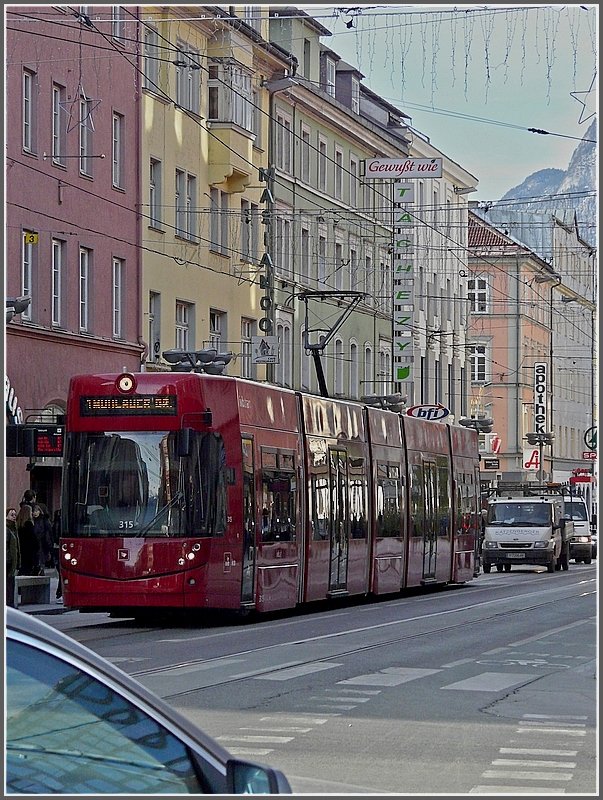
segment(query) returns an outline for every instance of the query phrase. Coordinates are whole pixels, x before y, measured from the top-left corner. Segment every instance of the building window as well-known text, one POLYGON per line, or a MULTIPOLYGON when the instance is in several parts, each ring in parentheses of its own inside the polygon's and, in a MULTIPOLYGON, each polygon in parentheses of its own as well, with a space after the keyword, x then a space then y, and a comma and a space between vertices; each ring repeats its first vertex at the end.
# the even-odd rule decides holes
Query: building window
POLYGON ((292 388, 292 366, 293 362, 292 341, 292 324, 290 319, 277 319, 276 328, 276 333, 278 342, 279 356, 279 362, 275 367, 275 382, 279 385, 292 388))
POLYGON ((112 6, 112 17, 111 34, 113 39, 119 40, 123 38, 125 34, 125 22, 124 9, 120 6, 112 6))
POLYGON ((89 302, 90 298, 89 291, 89 279, 91 255, 91 251, 84 248, 80 248, 79 255, 79 327, 80 331, 89 331, 89 302))
POLYGON ((122 318, 123 306, 123 260, 118 258, 113 258, 112 279, 112 294, 113 316, 113 337, 118 338, 122 338, 123 334, 123 322, 122 318))
POLYGON ((360 112, 360 81, 356 78, 352 78, 351 87, 351 108, 354 113, 359 114, 360 112))
POLYGON ((291 157, 292 147, 292 126, 290 118, 277 111, 275 124, 276 128, 276 167, 290 174, 292 161, 291 157))
POLYGON ((35 73, 28 70, 23 70, 22 97, 22 146, 24 150, 31 153, 35 151, 35 110, 36 88, 35 73))
POLYGON ((350 182, 349 203, 351 207, 355 209, 357 205, 358 193, 358 162, 356 158, 352 157, 350 159, 350 182))
POLYGON ((343 389, 344 385, 343 376, 344 351, 343 342, 339 337, 335 341, 334 353, 335 351, 334 372, 334 391, 336 396, 343 396, 343 389))
POLYGON ((195 176, 187 173, 186 180, 185 215, 185 226, 186 238, 190 241, 196 241, 197 233, 197 180, 195 176))
POLYGON ((375 302, 374 293, 374 276, 371 256, 367 255, 365 258, 365 291, 368 295, 365 300, 368 304, 372 304, 375 302))
POLYGON ((364 371, 363 392, 364 396, 373 393, 373 360, 372 347, 369 345, 365 345, 364 362, 364 371))
POLYGON ((380 341, 379 352, 379 368, 380 386, 380 390, 383 394, 387 394, 390 390, 390 382, 392 373, 391 366, 391 352, 389 347, 384 343, 380 341))
POLYGON ((349 380, 349 396, 354 399, 358 398, 358 345, 354 342, 350 342, 350 357, 349 380))
POLYGON ((117 113, 113 113, 112 118, 112 185, 116 188, 124 188, 124 175, 123 175, 124 155, 123 149, 124 145, 124 120, 123 116, 117 113))
POLYGON ((210 120, 233 123, 249 133, 253 133, 253 112, 251 76, 244 68, 237 64, 227 64, 222 63, 208 65, 208 110, 210 120))
POLYGON ((470 313, 488 313, 488 283, 486 279, 482 278, 468 280, 468 291, 469 309, 470 313))
POLYGON ((343 290, 343 275, 344 271, 343 248, 343 244, 340 242, 336 242, 335 247, 335 263, 334 267, 335 287, 336 290, 343 290))
POLYGON ((255 137, 254 143, 254 147, 258 148, 262 148, 263 141, 262 140, 262 114, 260 94, 257 90, 253 90, 252 96, 253 100, 252 131, 255 137))
POLYGON ((158 35, 156 30, 151 27, 145 26, 144 33, 143 56, 143 68, 144 72, 143 81, 143 87, 152 91, 156 91, 158 82, 159 64, 160 55, 158 49, 158 35))
POLYGON ((260 7, 255 5, 247 5, 243 7, 243 17, 246 23, 257 32, 261 33, 261 16, 262 12, 260 7))
POLYGON ((318 144, 318 189, 322 191, 327 191, 327 142, 319 137, 318 144))
POLYGON ((199 60, 199 52, 184 42, 178 41, 176 55, 174 60, 176 71, 176 105, 198 115, 200 111, 200 82, 201 70, 199 60))
POLYGON ((471 383, 486 383, 488 374, 488 350, 485 344, 470 345, 467 349, 470 365, 471 379, 471 383))
POLYGON ((300 279, 308 282, 310 276, 309 273, 310 252, 309 245, 309 230, 302 227, 301 232, 300 268, 300 279))
POLYGON ((241 318, 241 351, 240 372, 242 378, 254 378, 254 366, 252 362, 252 337, 254 329, 254 321, 246 318, 241 318))
POLYGON ((310 182, 310 131, 306 126, 302 125, 300 126, 301 142, 301 180, 307 184, 310 182))
POLYGON ((160 327, 160 304, 161 296, 159 293, 151 291, 149 295, 148 328, 148 332, 149 352, 147 360, 158 360, 160 355, 161 346, 160 327))
POLYGON ((337 148, 335 148, 335 178, 334 191, 336 199, 342 199, 343 177, 343 152, 337 148))
POLYGON ((358 253, 357 249, 358 245, 355 240, 350 242, 349 259, 349 286, 351 291, 357 291, 359 286, 358 261, 358 253))
POLYGON ((311 76, 311 43, 309 39, 304 39, 303 44, 303 76, 309 80, 311 76))
POLYGON ((79 134, 79 157, 80 173, 92 177, 92 139, 93 129, 91 116, 92 110, 92 102, 85 97, 81 97, 79 104, 80 113, 79 134))
POLYGON ((210 309, 209 343, 210 348, 215 348, 219 353, 222 348, 222 343, 225 333, 224 326, 225 319, 225 314, 219 311, 210 309))
MULTIPOLYGON (((32 232, 26 230, 22 232, 22 256, 21 279, 21 295, 32 297, 34 245, 31 239, 32 232)), ((31 302, 21 314, 21 319, 31 320, 31 302)))
POLYGON ((306 333, 305 326, 302 326, 301 331, 301 348, 300 371, 301 387, 302 391, 309 391, 311 387, 310 374, 310 351, 306 350, 305 343, 306 345, 306 333))
POLYGON ((251 249, 251 229, 252 225, 251 204, 248 200, 241 199, 241 206, 240 233, 240 255, 242 260, 246 261, 250 261, 251 249))
POLYGON ((51 304, 51 321, 53 325, 60 325, 62 309, 61 307, 62 295, 62 287, 64 246, 64 242, 54 239, 52 241, 52 265, 51 288, 52 301, 51 304))
POLYGON ((185 186, 186 176, 184 171, 176 169, 175 174, 175 236, 185 236, 185 218, 186 214, 185 210, 186 206, 185 197, 185 186))
POLYGON ((64 114, 65 88, 57 84, 53 84, 52 91, 52 159, 53 163, 65 166, 65 135, 64 114))
POLYGON ((190 339, 189 333, 190 329, 190 304, 184 302, 176 301, 175 312, 175 347, 183 350, 188 351, 190 339))
POLYGON ((336 74, 336 64, 334 60, 327 57, 325 60, 325 90, 328 95, 335 98, 336 90, 336 84, 335 80, 336 74))
POLYGON ((319 235, 318 242, 318 257, 317 274, 318 282, 324 286, 327 278, 326 271, 326 257, 327 241, 325 236, 319 235))
POLYGON ((222 191, 214 187, 210 188, 210 250, 224 256, 228 255, 228 246, 229 198, 228 193, 222 191))
POLYGON ((278 216, 276 220, 276 246, 277 258, 275 266, 278 274, 285 276, 287 275, 292 276, 291 246, 291 220, 284 216, 278 216))
POLYGON ((149 223, 150 227, 160 228, 162 219, 161 208, 161 170, 162 166, 159 160, 151 158, 150 163, 149 190, 149 223))

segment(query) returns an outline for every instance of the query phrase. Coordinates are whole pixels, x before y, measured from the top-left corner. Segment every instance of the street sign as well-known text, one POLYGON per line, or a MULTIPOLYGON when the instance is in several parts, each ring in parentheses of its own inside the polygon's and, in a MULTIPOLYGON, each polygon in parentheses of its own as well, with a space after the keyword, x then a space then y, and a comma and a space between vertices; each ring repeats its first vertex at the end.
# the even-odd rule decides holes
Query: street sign
POLYGON ((484 458, 483 463, 484 469, 498 470, 500 466, 500 460, 497 458, 484 458))
POLYGON ((539 448, 524 448, 523 453, 523 469, 530 471, 538 471, 540 467, 539 448))
POLYGON ((500 452, 501 444, 501 438, 497 434, 492 436, 491 443, 492 453, 497 454, 500 452))
POLYGON ((279 359, 278 336, 252 336, 252 362, 255 364, 274 364, 279 363, 279 359))
POLYGON ((424 404, 413 406, 407 409, 406 414, 412 417, 429 420, 438 420, 447 417, 450 413, 449 409, 440 404, 424 404))
POLYGON ((597 426, 592 426, 594 427, 589 428, 584 435, 584 442, 588 449, 592 451, 597 451, 597 426))

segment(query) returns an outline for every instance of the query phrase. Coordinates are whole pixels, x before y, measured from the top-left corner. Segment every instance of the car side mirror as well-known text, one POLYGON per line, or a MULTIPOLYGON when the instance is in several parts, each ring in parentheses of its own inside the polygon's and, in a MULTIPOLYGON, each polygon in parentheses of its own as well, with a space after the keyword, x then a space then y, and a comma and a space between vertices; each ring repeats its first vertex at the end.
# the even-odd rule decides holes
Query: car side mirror
POLYGON ((237 759, 229 759, 226 764, 227 791, 231 794, 291 794, 292 790, 286 777, 280 770, 237 759))

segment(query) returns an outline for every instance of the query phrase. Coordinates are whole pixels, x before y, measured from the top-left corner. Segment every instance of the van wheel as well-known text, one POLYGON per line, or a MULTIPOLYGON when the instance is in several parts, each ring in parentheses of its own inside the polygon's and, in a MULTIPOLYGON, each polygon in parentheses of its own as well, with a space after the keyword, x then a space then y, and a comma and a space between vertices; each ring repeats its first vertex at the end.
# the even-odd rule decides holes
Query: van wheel
POLYGON ((499 572, 502 572, 504 567, 502 564, 497 564, 496 566, 496 570, 499 572))
POLYGON ((584 561, 585 564, 590 564, 592 563, 592 559, 591 558, 588 558, 584 559, 584 561))
POLYGON ((505 572, 510 572, 511 570, 512 565, 510 564, 505 564, 504 567, 505 572))
POLYGON ((556 561, 551 561, 547 563, 547 572, 552 573, 557 569, 557 566, 556 561))
MULTIPOLYGON (((582 563, 582 559, 580 559, 576 558, 575 560, 574 558, 575 563, 577 564, 582 563)), ((590 563, 589 561, 588 563, 590 563)))
POLYGON ((487 563, 483 564, 483 572, 487 574, 491 572, 491 564, 488 563, 486 564, 487 563))

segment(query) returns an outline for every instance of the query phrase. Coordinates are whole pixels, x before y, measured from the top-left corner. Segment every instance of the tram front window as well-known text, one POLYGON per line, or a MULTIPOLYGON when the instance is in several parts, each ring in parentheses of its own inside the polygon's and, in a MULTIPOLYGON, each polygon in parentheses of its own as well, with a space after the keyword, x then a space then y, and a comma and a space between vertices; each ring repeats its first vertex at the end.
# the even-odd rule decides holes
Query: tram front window
POLYGON ((216 457, 215 451, 223 451, 222 439, 213 435, 192 432, 190 451, 184 456, 178 454, 177 432, 129 432, 73 433, 68 436, 63 483, 64 534, 69 536, 94 537, 118 536, 127 537, 160 537, 214 535, 222 532, 217 521, 226 517, 223 508, 225 502, 223 458, 216 457))

